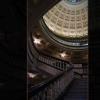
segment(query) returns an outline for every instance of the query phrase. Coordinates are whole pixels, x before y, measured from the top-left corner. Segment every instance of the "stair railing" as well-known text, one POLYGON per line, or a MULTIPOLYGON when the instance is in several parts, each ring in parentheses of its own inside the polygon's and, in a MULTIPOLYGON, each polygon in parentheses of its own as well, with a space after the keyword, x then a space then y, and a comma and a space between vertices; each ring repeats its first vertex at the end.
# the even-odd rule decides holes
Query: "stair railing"
POLYGON ((53 78, 47 80, 41 83, 36 86, 34 86, 30 89, 29 94, 28 96, 29 100, 55 100, 62 94, 65 89, 70 83, 73 79, 72 76, 73 78, 73 74, 71 70, 69 72, 68 70, 66 74, 66 72, 62 72, 58 75, 53 77, 53 78))
POLYGON ((28 51, 28 56, 31 60, 32 63, 32 57, 34 57, 39 61, 48 65, 50 65, 50 66, 63 71, 68 70, 73 67, 73 63, 72 65, 69 61, 65 61, 61 59, 59 59, 55 57, 53 57, 49 55, 44 54, 38 51, 34 44, 33 42, 32 44, 32 39, 29 39, 28 48, 27 47, 28 51))

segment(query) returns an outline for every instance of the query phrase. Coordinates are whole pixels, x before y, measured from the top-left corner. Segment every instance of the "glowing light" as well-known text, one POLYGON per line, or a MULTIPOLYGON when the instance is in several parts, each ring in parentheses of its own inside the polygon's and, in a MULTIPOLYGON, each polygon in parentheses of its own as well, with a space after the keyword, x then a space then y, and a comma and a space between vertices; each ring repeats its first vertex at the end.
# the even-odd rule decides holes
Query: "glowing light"
POLYGON ((41 44, 41 39, 34 38, 34 43, 37 44, 41 44))
POLYGON ((63 58, 66 57, 66 53, 64 52, 59 55, 63 58))
POLYGON ((31 78, 34 78, 36 75, 37 74, 29 73, 28 72, 28 76, 31 78))

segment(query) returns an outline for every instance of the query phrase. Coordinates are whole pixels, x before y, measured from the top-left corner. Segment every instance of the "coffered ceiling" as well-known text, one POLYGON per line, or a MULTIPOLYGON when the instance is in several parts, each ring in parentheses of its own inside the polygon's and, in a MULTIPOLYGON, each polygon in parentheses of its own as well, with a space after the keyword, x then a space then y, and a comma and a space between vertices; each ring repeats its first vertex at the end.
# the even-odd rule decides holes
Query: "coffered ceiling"
POLYGON ((86 0, 63 0, 58 3, 43 16, 44 21, 48 28, 55 34, 62 37, 67 38, 67 37, 71 38, 75 37, 73 38, 87 37, 88 35, 88 1, 86 0))

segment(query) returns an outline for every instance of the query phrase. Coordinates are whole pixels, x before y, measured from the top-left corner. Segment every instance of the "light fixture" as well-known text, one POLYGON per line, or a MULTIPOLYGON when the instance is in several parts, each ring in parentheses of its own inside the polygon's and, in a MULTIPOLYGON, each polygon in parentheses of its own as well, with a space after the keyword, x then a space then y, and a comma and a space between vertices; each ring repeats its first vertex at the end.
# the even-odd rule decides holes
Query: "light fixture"
POLYGON ((41 39, 34 38, 34 43, 37 44, 41 44, 41 39))
POLYGON ((29 73, 28 72, 28 76, 31 78, 34 78, 36 75, 37 74, 29 73))
POLYGON ((63 53, 60 53, 60 55, 62 58, 66 57, 66 53, 65 52, 61 52, 63 53))

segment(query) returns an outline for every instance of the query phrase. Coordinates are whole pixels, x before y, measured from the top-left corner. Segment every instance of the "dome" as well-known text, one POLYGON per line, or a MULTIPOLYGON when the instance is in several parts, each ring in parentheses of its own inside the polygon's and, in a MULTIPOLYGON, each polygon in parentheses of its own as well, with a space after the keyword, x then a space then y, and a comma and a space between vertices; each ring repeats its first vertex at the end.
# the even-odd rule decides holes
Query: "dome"
POLYGON ((43 19, 45 23, 49 30, 53 32, 56 36, 59 36, 65 38, 78 38, 87 37, 88 35, 88 1, 86 0, 63 0, 61 1, 48 11, 43 17, 43 19))

